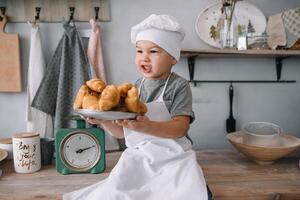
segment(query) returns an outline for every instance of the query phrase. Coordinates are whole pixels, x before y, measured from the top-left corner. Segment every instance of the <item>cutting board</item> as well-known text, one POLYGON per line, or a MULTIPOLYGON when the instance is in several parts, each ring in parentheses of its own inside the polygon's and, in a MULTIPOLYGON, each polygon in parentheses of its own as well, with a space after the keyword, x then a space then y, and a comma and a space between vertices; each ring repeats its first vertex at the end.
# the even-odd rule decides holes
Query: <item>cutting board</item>
POLYGON ((21 92, 22 88, 21 87, 21 75, 20 50, 19 38, 18 34, 11 34, 5 33, 4 29, 7 22, 7 17, 2 15, 0 15, 2 17, 2 21, 0 21, 0 92, 21 92))

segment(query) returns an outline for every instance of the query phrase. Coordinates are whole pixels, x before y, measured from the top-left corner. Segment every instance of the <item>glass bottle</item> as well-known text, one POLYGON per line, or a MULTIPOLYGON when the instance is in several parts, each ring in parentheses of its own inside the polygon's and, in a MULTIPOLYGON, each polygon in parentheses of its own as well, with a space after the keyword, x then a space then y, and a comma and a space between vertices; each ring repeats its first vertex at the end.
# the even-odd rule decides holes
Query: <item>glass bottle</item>
POLYGON ((236 46, 237 41, 236 40, 236 20, 235 15, 231 12, 233 12, 232 5, 228 4, 224 5, 223 6, 223 7, 221 19, 222 22, 221 25, 220 35, 221 45, 222 48, 235 48, 236 46))

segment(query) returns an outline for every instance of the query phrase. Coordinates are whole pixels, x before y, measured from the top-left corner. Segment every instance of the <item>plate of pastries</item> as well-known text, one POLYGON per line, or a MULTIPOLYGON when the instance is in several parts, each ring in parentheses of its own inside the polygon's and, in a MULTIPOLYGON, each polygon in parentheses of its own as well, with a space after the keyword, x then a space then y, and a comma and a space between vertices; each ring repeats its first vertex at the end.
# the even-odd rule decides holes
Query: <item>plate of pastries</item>
POLYGON ((129 119, 134 119, 138 115, 144 115, 147 111, 147 107, 139 98, 138 90, 136 86, 130 83, 125 83, 118 85, 112 85, 114 84, 107 85, 103 80, 99 79, 91 79, 81 86, 78 91, 73 105, 74 110, 79 114, 85 117, 106 120, 129 119))

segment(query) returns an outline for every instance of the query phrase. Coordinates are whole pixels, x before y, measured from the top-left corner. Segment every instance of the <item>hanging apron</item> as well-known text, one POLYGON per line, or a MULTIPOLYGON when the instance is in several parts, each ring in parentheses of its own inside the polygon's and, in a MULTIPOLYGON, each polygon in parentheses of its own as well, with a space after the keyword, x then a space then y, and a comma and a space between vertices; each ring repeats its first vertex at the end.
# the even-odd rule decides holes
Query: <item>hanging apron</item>
POLYGON ((29 59, 27 91, 27 103, 26 112, 27 132, 38 132, 41 137, 53 137, 53 128, 52 119, 51 115, 50 115, 30 106, 37 91, 43 77, 45 69, 45 65, 44 60, 40 35, 39 26, 36 24, 31 24, 30 22, 31 30, 30 52, 29 59))
MULTIPOLYGON (((180 200, 184 199, 193 200, 207 200, 207 192, 205 180, 201 169, 197 163, 195 153, 191 148, 191 142, 185 137, 176 140, 158 137, 134 131, 124 128, 124 131, 127 148, 123 153, 118 162, 110 174, 108 178, 98 183, 74 192, 63 195, 63 200, 133 200, 157 200, 161 199, 172 200, 180 200)), ((171 119, 170 113, 164 103, 163 98, 164 93, 170 76, 169 75, 162 92, 158 99, 152 102, 147 103, 148 112, 146 114, 151 120, 158 121, 166 121, 171 119)))

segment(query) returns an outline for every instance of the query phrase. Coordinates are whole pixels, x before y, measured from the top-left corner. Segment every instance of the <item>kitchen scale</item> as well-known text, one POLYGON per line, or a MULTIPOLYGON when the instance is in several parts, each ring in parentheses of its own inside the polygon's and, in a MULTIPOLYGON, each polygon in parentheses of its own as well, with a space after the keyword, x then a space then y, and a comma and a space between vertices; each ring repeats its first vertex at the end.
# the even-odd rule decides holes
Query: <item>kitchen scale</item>
POLYGON ((58 130, 55 137, 56 159, 56 170, 60 173, 64 175, 68 174, 85 173, 100 173, 104 171, 105 167, 105 135, 104 131, 100 128, 92 127, 94 128, 86 128, 85 120, 82 119, 78 116, 72 116, 67 119, 76 120, 77 126, 76 128, 62 128, 58 130))

